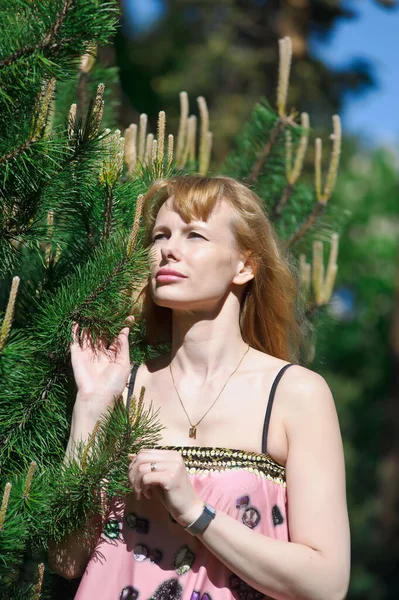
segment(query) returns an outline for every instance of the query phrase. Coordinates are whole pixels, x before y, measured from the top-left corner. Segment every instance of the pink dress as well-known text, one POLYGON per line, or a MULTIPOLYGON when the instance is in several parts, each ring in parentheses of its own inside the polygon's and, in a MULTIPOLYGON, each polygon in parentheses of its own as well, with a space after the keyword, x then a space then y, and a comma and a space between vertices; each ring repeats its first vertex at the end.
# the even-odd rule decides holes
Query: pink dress
MULTIPOLYGON (((113 498, 99 542, 88 564, 74 600, 261 600, 268 597, 251 587, 225 566, 196 538, 174 521, 159 501, 145 498, 139 501, 131 493, 123 498, 113 498)), ((289 542, 285 468, 274 461, 266 452, 258 453, 225 448, 188 446, 156 446, 161 449, 177 450, 181 453, 196 492, 203 500, 263 535, 289 542)), ((275 390, 282 374, 292 364, 287 364, 279 372, 273 384, 267 408, 263 432, 262 450, 266 450, 267 432, 275 390)))

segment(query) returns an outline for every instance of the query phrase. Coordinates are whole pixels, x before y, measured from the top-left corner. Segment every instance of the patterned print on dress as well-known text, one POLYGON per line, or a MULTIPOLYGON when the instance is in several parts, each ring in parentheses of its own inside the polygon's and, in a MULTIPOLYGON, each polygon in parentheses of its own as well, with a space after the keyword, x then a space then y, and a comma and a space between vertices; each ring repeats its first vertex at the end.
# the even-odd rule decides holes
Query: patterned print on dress
POLYGON ((195 554, 189 549, 187 545, 183 545, 177 552, 174 558, 174 567, 178 575, 182 575, 189 571, 195 559, 195 554))
POLYGON ((242 496, 236 499, 236 507, 237 509, 241 508, 245 506, 248 506, 249 502, 249 498, 248 494, 247 496, 242 496))
POLYGON ((147 534, 148 533, 149 525, 149 520, 141 517, 137 517, 136 530, 137 533, 143 534, 147 534))
POLYGON ((230 590, 231 590, 238 596, 239 600, 261 600, 267 598, 264 594, 255 589, 250 586, 236 575, 232 574, 229 578, 228 582, 230 590))
POLYGON ((163 554, 161 550, 157 549, 153 549, 155 550, 151 550, 148 557, 150 561, 151 562, 155 564, 159 564, 162 559, 163 554))
POLYGON ((285 521, 284 520, 283 516, 278 506, 276 504, 272 509, 272 517, 273 525, 276 526, 281 524, 285 521))
POLYGON ((178 580, 176 579, 171 579, 166 581, 159 585, 154 594, 152 595, 150 600, 180 600, 182 593, 183 589, 178 580))
POLYGON ((202 599, 201 599, 200 592, 198 591, 193 591, 191 595, 191 596, 190 600, 207 600, 212 600, 211 596, 207 593, 206 592, 202 595, 202 599))
POLYGON ((120 600, 135 600, 138 598, 139 592, 133 587, 129 585, 122 589, 119 599, 120 600))
POLYGON ((260 514, 258 510, 254 507, 250 506, 244 512, 242 518, 242 522, 247 526, 252 529, 256 527, 258 524, 260 520, 260 514))
POLYGON ((137 528, 136 527, 137 521, 137 515, 134 513, 127 513, 125 517, 125 521, 128 526, 129 527, 133 529, 137 528))
POLYGON ((114 519, 110 519, 105 523, 103 531, 104 535, 110 539, 116 539, 120 537, 121 523, 118 521, 114 519))
POLYGON ((125 521, 129 528, 130 528, 141 534, 147 534, 149 527, 149 521, 143 517, 138 516, 134 512, 130 513, 127 513, 125 517, 125 521))
POLYGON ((143 544, 137 544, 134 548, 133 552, 133 556, 136 561, 141 562, 145 560, 148 556, 149 555, 149 551, 147 547, 143 544))

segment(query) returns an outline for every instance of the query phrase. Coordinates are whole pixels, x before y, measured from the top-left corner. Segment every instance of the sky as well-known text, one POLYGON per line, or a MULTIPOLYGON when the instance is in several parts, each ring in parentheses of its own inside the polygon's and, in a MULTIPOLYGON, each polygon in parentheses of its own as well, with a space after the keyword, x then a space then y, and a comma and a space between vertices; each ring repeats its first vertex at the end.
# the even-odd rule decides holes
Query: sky
POLYGON ((399 10, 385 10, 371 0, 357 0, 343 3, 358 13, 357 19, 339 21, 328 43, 315 43, 318 56, 327 63, 339 67, 344 66, 354 58, 360 57, 369 59, 373 65, 377 81, 377 87, 357 98, 349 97, 342 112, 343 126, 345 130, 368 137, 375 144, 399 145, 399 113, 398 109, 399 91, 399 10))
MULTIPOLYGON (((311 47, 323 61, 333 66, 343 67, 356 58, 365 58, 371 61, 377 81, 377 86, 369 92, 362 94, 359 98, 349 95, 341 112, 343 127, 346 132, 361 135, 365 140, 373 145, 399 146, 399 113, 397 109, 399 98, 399 10, 387 10, 379 6, 372 0, 344 0, 343 5, 355 10, 358 15, 356 19, 346 20, 342 19, 337 25, 326 43, 321 41, 313 42, 311 47)), ((133 16, 137 26, 144 30, 150 27, 162 14, 162 0, 124 0, 125 13, 128 18, 133 16)))

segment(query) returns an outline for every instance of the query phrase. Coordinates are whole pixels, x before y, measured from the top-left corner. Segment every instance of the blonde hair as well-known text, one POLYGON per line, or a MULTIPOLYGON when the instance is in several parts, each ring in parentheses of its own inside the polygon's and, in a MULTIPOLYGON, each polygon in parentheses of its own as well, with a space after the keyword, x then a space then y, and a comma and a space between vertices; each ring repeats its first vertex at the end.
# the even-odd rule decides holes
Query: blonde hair
MULTIPOLYGON (((243 184, 230 177, 177 176, 172 178, 155 181, 147 192, 144 202, 145 244, 151 245, 151 234, 159 209, 168 198, 173 196, 175 208, 185 222, 195 219, 207 220, 212 210, 222 198, 234 208, 234 214, 230 225, 239 251, 249 250, 251 258, 255 264, 255 277, 247 283, 241 302, 240 313, 240 329, 244 341, 254 348, 279 358, 293 362, 298 360, 305 341, 304 332, 298 321, 304 316, 300 313, 298 279, 294 269, 284 253, 281 243, 272 224, 265 213, 261 199, 243 184)), ((141 292, 137 304, 139 316, 146 322, 146 340, 152 345, 172 341, 172 309, 155 305, 151 296, 149 279, 141 292)))

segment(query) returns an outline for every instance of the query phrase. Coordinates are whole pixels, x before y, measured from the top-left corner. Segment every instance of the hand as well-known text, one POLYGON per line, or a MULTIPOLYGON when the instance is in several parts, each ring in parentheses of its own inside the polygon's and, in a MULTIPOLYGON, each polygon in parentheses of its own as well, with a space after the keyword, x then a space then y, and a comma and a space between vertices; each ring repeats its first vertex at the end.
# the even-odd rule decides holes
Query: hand
POLYGON ((131 460, 129 467, 129 481, 139 500, 142 494, 147 498, 151 497, 153 491, 173 518, 184 527, 189 525, 201 515, 204 503, 195 491, 192 485, 183 460, 179 452, 171 450, 146 449, 140 450, 137 455, 128 455, 131 460), (151 463, 156 465, 156 471, 151 471, 151 463))
MULTIPOLYGON (((129 340, 128 342, 129 326, 123 328, 118 336, 107 346, 107 339, 99 339, 95 347, 89 330, 84 329, 79 340, 79 323, 74 323, 72 327, 72 336, 73 340, 70 346, 71 358, 74 376, 78 390, 78 394, 80 398, 95 400, 97 396, 108 404, 112 404, 113 398, 117 398, 123 393, 130 371, 129 340)), ((129 316, 127 321, 131 326, 134 322, 134 316, 129 316)))

